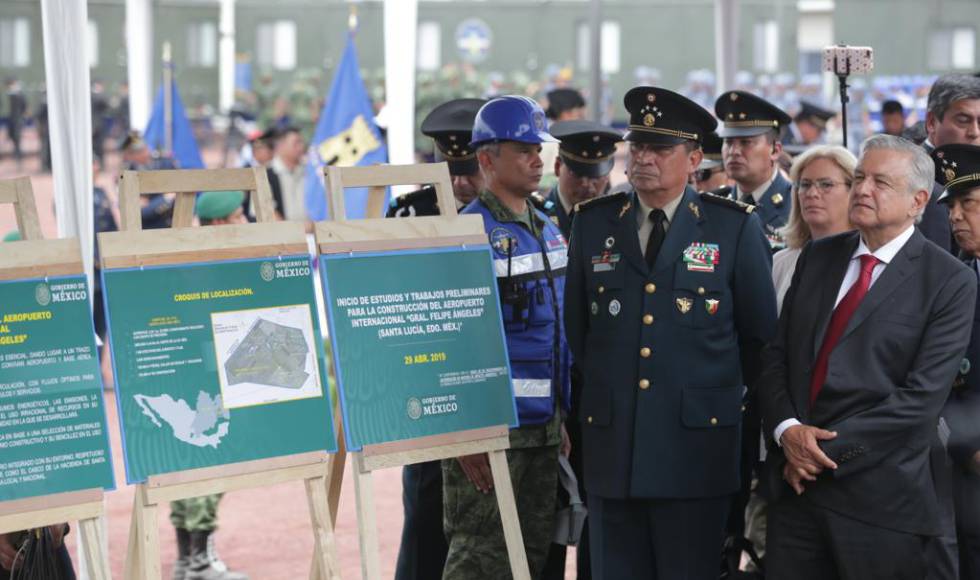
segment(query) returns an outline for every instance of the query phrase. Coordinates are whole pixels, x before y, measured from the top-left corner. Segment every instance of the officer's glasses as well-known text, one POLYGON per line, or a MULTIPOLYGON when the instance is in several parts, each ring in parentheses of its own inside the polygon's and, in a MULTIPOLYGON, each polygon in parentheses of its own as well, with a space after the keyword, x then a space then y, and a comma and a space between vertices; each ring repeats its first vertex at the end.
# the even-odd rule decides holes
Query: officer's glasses
POLYGON ((797 191, 801 194, 806 192, 815 187, 821 194, 825 194, 832 190, 835 186, 842 185, 850 186, 851 185, 847 182, 834 181, 829 179, 822 179, 818 180, 800 180, 795 184, 797 191))

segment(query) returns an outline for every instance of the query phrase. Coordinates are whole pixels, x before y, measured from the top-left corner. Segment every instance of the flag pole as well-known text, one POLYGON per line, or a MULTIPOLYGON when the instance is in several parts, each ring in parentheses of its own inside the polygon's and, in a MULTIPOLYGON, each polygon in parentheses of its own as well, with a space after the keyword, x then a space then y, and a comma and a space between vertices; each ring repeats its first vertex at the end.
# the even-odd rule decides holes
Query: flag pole
POLYGON ((173 75, 171 45, 168 41, 163 43, 163 77, 164 99, 164 153, 169 156, 173 155, 173 86, 173 75))

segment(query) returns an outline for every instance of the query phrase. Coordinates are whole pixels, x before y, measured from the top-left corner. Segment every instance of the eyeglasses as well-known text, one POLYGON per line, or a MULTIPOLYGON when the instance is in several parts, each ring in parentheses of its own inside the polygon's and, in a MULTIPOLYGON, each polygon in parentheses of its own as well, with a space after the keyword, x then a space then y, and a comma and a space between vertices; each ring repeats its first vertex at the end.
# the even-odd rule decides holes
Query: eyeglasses
POLYGON ((820 193, 826 193, 833 189, 835 186, 842 185, 850 186, 850 182, 835 181, 828 179, 815 180, 817 181, 805 180, 798 181, 795 185, 796 188, 799 193, 803 193, 808 191, 815 186, 820 193))
POLYGON ((706 181, 710 179, 714 175, 723 171, 721 167, 713 169, 704 169, 696 170, 694 175, 696 181, 706 181))

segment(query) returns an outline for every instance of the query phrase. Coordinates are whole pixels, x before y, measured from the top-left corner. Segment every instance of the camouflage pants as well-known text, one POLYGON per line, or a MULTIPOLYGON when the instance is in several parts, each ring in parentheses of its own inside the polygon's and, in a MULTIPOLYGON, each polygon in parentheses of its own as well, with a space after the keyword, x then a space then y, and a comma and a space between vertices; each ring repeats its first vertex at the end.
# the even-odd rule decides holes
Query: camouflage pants
MULTIPOLYGON (((495 493, 482 494, 470 483, 456 460, 443 460, 444 499, 444 530, 450 547, 442 580, 470 580, 478 578, 509 579, 511 575, 507 551, 495 493)), ((538 578, 545 564, 554 533, 558 468, 558 448, 555 444, 546 446, 510 449, 506 451, 526 553, 532 578, 538 578)))
POLYGON ((213 494, 204 496, 184 499, 171 502, 171 511, 170 520, 174 527, 186 530, 190 532, 213 531, 217 526, 217 506, 223 494, 213 494))

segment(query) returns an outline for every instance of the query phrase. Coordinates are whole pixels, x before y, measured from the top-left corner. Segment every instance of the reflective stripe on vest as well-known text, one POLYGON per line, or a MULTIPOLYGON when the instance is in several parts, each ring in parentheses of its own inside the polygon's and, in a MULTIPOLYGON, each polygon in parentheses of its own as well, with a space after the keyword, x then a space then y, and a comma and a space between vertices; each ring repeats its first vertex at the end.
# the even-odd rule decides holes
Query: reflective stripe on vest
MULTIPOLYGON (((510 257, 510 276, 518 276, 546 271, 545 270, 541 252, 510 257)), ((548 262, 552 271, 567 267, 567 254, 565 248, 548 252, 548 262)), ((499 278, 504 278, 508 276, 508 258, 494 259, 495 274, 499 278)))
POLYGON ((551 379, 514 378, 512 379, 514 394, 517 398, 525 397, 546 397, 550 396, 552 383, 551 379))

